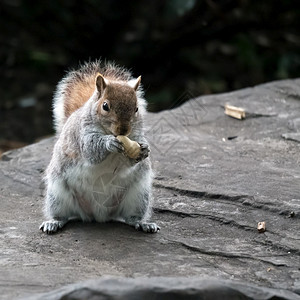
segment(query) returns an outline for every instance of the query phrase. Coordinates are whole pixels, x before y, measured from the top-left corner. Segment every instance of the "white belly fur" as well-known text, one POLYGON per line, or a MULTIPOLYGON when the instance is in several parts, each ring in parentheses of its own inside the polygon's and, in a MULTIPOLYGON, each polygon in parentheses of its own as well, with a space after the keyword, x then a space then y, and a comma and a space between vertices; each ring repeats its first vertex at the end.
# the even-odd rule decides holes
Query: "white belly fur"
POLYGON ((130 166, 127 158, 119 154, 110 154, 104 161, 97 165, 91 165, 85 162, 79 163, 74 167, 69 169, 67 183, 79 205, 78 204, 79 214, 83 220, 89 220, 94 219, 99 222, 103 222, 113 218, 114 213, 116 212, 126 193, 126 190, 129 182, 133 182, 128 178, 133 175, 134 166, 130 166))

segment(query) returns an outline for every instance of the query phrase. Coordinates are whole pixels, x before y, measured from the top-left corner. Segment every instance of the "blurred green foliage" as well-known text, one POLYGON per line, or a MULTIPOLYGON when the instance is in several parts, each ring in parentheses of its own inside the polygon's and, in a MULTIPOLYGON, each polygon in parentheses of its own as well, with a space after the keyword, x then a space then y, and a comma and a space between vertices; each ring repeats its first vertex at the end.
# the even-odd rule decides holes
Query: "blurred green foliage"
MULTIPOLYGON (((0 90, 1 94, 0 109, 2 114, 8 109, 13 109, 20 97, 37 96, 39 108, 38 112, 50 120, 45 127, 45 132, 50 130, 51 95, 57 83, 69 68, 76 67, 80 62, 101 57, 108 60, 112 60, 131 69, 136 76, 141 74, 150 110, 156 111, 171 107, 186 91, 190 96, 228 91, 272 80, 297 77, 300 75, 300 19, 299 0, 274 1, 226 0, 153 0, 149 1, 95 0, 76 1, 71 0, 34 1, 26 0, 2 0, 0 6, 0 18, 1 46, 0 50, 1 70, 0 90)), ((42 131, 34 134, 41 135, 42 131)))

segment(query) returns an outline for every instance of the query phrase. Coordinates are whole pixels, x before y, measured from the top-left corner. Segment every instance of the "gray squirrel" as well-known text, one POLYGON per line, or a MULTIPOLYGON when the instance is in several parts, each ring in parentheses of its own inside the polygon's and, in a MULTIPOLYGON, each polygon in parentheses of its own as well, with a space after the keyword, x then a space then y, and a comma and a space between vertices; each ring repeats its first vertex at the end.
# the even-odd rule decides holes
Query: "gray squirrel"
POLYGON ((55 144, 51 161, 45 173, 46 194, 45 199, 45 215, 48 220, 41 224, 40 229, 47 233, 53 233, 60 229, 70 220, 74 218, 89 222, 90 221, 104 222, 112 220, 122 221, 141 231, 155 233, 161 229, 156 224, 148 221, 151 212, 152 194, 152 181, 153 175, 149 155, 149 147, 144 135, 144 126, 143 119, 146 109, 146 104, 140 84, 141 77, 134 79, 130 72, 112 63, 103 64, 99 60, 86 63, 77 70, 69 72, 58 84, 53 103, 55 129, 57 133, 57 140, 55 144), (133 159, 127 156, 123 144, 117 139, 118 135, 126 136, 140 145, 140 152, 137 158, 133 159))

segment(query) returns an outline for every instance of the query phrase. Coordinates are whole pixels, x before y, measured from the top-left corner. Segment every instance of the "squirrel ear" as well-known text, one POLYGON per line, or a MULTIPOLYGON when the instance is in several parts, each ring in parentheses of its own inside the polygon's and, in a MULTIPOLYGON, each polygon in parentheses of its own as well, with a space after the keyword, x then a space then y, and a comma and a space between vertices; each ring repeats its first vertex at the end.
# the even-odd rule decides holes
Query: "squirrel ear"
POLYGON ((97 90, 98 90, 100 94, 102 94, 107 85, 107 81, 103 76, 102 74, 98 73, 97 72, 96 78, 96 82, 97 90))
POLYGON ((140 75, 137 79, 133 79, 129 81, 128 80, 128 85, 132 87, 135 91, 137 90, 140 84, 141 80, 141 76, 140 75))

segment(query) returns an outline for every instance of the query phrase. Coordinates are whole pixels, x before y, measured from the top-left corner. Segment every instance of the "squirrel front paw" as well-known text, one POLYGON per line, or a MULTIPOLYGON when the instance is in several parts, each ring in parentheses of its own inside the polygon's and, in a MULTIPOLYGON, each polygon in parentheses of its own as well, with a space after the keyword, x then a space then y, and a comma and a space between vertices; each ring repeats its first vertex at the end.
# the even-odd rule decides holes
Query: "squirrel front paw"
POLYGON ((145 159, 149 156, 150 150, 149 146, 146 144, 142 144, 144 143, 140 144, 140 153, 137 159, 136 160, 137 162, 141 161, 145 159))
POLYGON ((108 143, 107 148, 109 152, 118 153, 123 153, 124 151, 124 147, 123 145, 117 138, 113 137, 110 139, 109 139, 108 143))

